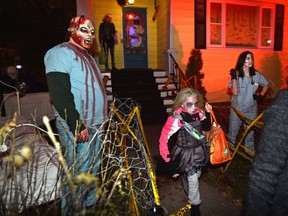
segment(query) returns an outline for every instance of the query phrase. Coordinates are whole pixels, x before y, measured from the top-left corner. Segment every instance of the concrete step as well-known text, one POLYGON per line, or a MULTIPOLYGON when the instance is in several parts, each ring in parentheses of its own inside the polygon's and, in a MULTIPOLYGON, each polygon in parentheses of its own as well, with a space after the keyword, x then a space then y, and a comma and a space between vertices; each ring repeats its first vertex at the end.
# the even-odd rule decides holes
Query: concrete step
POLYGON ((173 105, 174 101, 174 98, 165 97, 163 100, 163 104, 166 106, 167 105, 173 105))
MULTIPOLYGON (((163 87, 166 82, 168 78, 167 74, 165 70, 154 70, 153 73, 155 80, 155 81, 158 85, 158 89, 160 93, 161 98, 163 99, 163 103, 166 109, 167 114, 168 113, 172 111, 172 106, 174 102, 175 97, 172 97, 171 95, 173 91, 176 91, 176 86, 173 84, 166 85, 167 89, 163 89, 163 87)), ((108 103, 110 104, 113 100, 113 93, 111 76, 111 72, 109 71, 102 70, 101 73, 102 77, 106 76, 110 77, 109 78, 106 84, 107 94, 108 103)))
POLYGON ((156 79, 155 78, 156 82, 156 83, 163 84, 167 81, 167 77, 155 77, 156 79))
POLYGON ((109 101, 113 101, 113 95, 111 94, 107 94, 107 100, 109 101))
POLYGON ((111 78, 111 72, 107 71, 101 71, 101 73, 102 77, 107 76, 110 78, 111 78))
POLYGON ((166 110, 167 113, 171 113, 172 112, 172 108, 171 107, 167 107, 166 110))
POLYGON ((112 86, 107 86, 106 89, 107 90, 110 92, 112 92, 112 86))
POLYGON ((112 82, 111 79, 109 79, 106 86, 112 86, 112 82))
MULTIPOLYGON (((168 90, 171 90, 176 89, 176 86, 173 84, 169 84, 166 86, 168 90)), ((158 84, 158 89, 162 91, 164 91, 163 88, 164 84, 158 84)))
POLYGON ((155 80, 158 85, 158 90, 160 91, 160 95, 163 100, 163 103, 166 109, 166 112, 169 113, 172 111, 172 106, 174 102, 175 96, 172 96, 172 92, 177 90, 175 84, 168 84, 164 90, 163 87, 168 79, 168 75, 167 75, 166 71, 158 70, 160 71, 154 71, 154 74, 155 80))
POLYGON ((167 77, 166 72, 167 71, 161 70, 156 70, 152 73, 154 73, 154 77, 167 77))

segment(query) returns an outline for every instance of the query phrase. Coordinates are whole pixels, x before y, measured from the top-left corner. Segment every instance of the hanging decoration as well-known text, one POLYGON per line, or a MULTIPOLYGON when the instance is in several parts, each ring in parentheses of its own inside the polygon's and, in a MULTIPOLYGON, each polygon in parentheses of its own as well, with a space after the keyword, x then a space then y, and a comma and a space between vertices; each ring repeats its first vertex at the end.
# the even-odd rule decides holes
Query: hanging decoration
POLYGON ((160 8, 160 5, 157 5, 156 0, 154 0, 154 10, 155 8, 154 14, 152 18, 153 23, 156 19, 160 8))
POLYGON ((126 5, 127 1, 128 0, 117 0, 118 5, 122 7, 126 5))

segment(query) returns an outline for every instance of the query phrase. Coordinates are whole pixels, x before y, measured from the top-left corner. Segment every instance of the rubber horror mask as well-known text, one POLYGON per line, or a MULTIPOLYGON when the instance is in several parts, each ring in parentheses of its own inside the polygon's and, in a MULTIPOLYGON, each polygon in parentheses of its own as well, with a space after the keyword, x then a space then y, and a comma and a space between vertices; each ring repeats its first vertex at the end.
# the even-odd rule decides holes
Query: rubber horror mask
POLYGON ((93 22, 88 18, 84 16, 74 17, 70 22, 70 25, 68 29, 68 30, 73 41, 80 46, 87 50, 91 48, 94 40, 95 38, 95 30, 93 22))

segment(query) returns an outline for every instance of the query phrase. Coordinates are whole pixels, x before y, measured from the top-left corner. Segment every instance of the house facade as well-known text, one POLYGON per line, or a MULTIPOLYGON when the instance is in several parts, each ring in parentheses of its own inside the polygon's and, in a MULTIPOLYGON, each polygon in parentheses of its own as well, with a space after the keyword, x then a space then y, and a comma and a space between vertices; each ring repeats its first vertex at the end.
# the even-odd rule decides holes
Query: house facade
POLYGON ((147 62, 147 68, 166 70, 169 75, 169 61, 168 54, 172 53, 182 70, 185 71, 192 49, 201 49, 203 64, 202 72, 206 75, 202 81, 207 93, 208 100, 212 102, 228 101, 227 88, 230 68, 234 68, 238 57, 241 52, 248 50, 254 52, 255 62, 255 68, 263 74, 270 82, 271 89, 276 93, 281 88, 286 86, 284 79, 287 75, 288 61, 288 18, 287 14, 288 0, 248 0, 135 0, 133 5, 127 4, 120 6, 117 0, 77 0, 77 13, 88 15, 94 20, 97 32, 102 19, 106 13, 110 13, 118 32, 119 42, 115 47, 116 68, 130 67, 127 61, 133 56, 144 54, 142 59, 147 62), (129 45, 128 25, 131 21, 129 17, 141 16, 145 33, 143 38, 145 49, 139 48, 133 50, 129 45))

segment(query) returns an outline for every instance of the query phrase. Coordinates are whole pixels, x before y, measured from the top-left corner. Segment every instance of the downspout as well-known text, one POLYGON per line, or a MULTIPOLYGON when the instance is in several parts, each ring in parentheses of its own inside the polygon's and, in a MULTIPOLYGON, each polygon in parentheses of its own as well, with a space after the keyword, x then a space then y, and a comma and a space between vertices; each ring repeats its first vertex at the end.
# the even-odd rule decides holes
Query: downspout
POLYGON ((93 19, 92 14, 92 4, 91 0, 76 0, 77 16, 85 15, 86 16, 89 18, 93 19))

